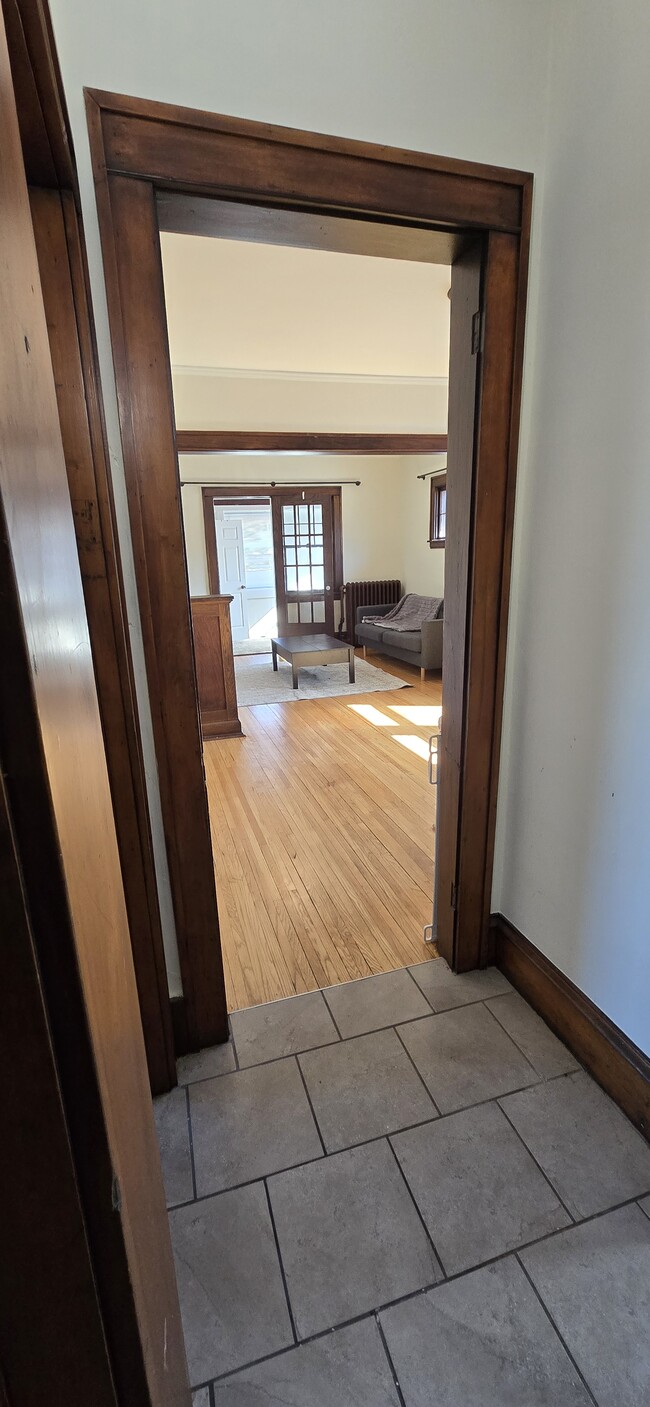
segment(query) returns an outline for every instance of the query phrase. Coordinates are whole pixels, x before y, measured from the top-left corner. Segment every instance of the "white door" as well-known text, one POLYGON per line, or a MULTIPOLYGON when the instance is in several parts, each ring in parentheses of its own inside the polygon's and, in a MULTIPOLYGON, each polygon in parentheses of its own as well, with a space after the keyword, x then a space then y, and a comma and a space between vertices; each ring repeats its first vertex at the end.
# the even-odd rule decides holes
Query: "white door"
POLYGON ((248 639, 248 621, 243 524, 241 519, 230 518, 215 521, 220 588, 222 593, 232 595, 231 612, 232 636, 235 641, 248 639))

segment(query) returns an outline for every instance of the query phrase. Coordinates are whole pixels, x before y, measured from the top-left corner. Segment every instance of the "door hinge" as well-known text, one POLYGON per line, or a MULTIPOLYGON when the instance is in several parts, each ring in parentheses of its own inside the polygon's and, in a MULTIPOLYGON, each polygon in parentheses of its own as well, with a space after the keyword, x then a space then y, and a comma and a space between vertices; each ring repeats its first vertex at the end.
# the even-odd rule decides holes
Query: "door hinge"
POLYGON ((452 910, 456 911, 457 905, 457 884, 452 882, 451 889, 451 894, 450 903, 452 910))
POLYGON ((480 308, 474 314, 472 318, 471 331, 471 354, 476 356, 482 349, 482 336, 483 320, 480 308))

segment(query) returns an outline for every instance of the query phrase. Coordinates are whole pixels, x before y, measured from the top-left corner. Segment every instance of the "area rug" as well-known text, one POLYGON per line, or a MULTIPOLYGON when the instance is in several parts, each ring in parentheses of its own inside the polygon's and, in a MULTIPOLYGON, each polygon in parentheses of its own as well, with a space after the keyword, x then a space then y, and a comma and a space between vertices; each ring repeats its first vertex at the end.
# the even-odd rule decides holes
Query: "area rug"
POLYGON ((233 642, 233 652, 235 657, 254 654, 270 654, 271 650, 271 645, 270 638, 252 638, 233 642))
POLYGON ((359 658, 355 662, 356 683, 349 684, 348 663, 304 667, 298 670, 298 690, 293 690, 291 666, 282 660, 278 660, 278 672, 273 672, 270 655, 248 655, 235 658, 235 668, 238 704, 244 706, 390 691, 412 686, 359 658))

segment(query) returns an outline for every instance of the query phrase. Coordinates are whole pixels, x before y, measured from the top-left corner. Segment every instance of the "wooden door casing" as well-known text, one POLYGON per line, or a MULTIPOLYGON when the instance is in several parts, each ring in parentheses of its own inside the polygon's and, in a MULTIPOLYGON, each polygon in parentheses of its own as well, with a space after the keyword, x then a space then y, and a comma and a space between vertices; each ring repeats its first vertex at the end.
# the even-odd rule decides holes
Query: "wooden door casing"
MULTIPOLYGON (((128 1401, 135 1407, 190 1407, 182 1330, 97 695, 50 354, 8 55, 0 22, 0 203, 4 214, 0 227, 0 628, 0 755, 14 861, 10 878, 15 896, 18 869, 30 923, 12 934, 14 964, 22 955, 37 978, 65 1121, 65 1139, 74 1167, 74 1194, 83 1209, 83 1223, 68 1240, 60 1262, 44 1260, 42 1241, 31 1263, 42 1310, 49 1294, 53 1316, 80 1308, 71 1301, 83 1293, 89 1256, 101 1315, 99 1324, 86 1295, 87 1336, 78 1346, 89 1402, 128 1401)), ((48 1336, 52 1354, 47 1381, 36 1378, 28 1357, 34 1331, 45 1333, 45 1324, 13 1302, 30 1291, 25 1245, 11 1240, 12 1207, 2 1206, 13 1262, 3 1253, 2 1369, 11 1402, 64 1404, 80 1394, 63 1369, 70 1345, 48 1336), (4 1306, 15 1316, 8 1335, 4 1306)), ((30 1103, 22 1111, 23 1127, 1 1126, 53 1172, 42 1125, 30 1103)), ((46 1200, 29 1207, 34 1237, 64 1209, 63 1188, 49 1177, 46 1200)), ((23 1076, 35 1054, 27 1026, 13 1053, 23 1076)), ((11 1004, 26 993, 3 983, 3 1000, 11 1004)), ((46 1105, 55 1114, 54 1095, 46 1105)))
MULTIPOLYGON (((155 619, 145 625, 145 649, 155 709, 163 686, 165 707, 159 733, 160 768, 176 776, 178 738, 186 740, 196 693, 193 680, 184 681, 187 626, 168 596, 181 537, 171 383, 161 287, 158 203, 180 202, 187 231, 204 232, 210 197, 234 210, 240 201, 248 225, 263 231, 275 208, 282 207, 286 242, 305 243, 305 222, 341 233, 334 247, 357 253, 376 247, 376 227, 390 232, 390 257, 410 257, 425 233, 426 258, 453 264, 477 236, 487 240, 483 348, 479 372, 480 422, 476 421, 476 393, 466 384, 464 415, 474 428, 466 636, 453 646, 464 662, 464 688, 451 704, 460 714, 453 722, 461 737, 457 816, 448 824, 455 843, 456 892, 440 896, 449 907, 455 898, 451 965, 463 969, 487 961, 489 953, 489 899, 496 805, 511 545, 533 176, 526 173, 283 128, 91 90, 86 96, 129 494, 141 564, 140 589, 142 612, 155 619), (158 512, 140 511, 138 496, 146 494, 145 466, 156 464, 158 512), (173 692, 167 692, 165 655, 172 639, 177 653, 173 692), (496 327, 506 352, 502 358, 493 350, 496 327), (481 607, 478 582, 486 592, 486 610, 481 607)), ((205 801, 200 763, 189 765, 184 750, 182 789, 194 811, 179 825, 173 815, 172 788, 162 803, 167 825, 195 874, 194 904, 205 891, 207 860, 194 832, 205 801)), ((192 960, 200 970, 210 946, 206 932, 192 960)), ((453 351, 449 381, 457 377, 453 351)))

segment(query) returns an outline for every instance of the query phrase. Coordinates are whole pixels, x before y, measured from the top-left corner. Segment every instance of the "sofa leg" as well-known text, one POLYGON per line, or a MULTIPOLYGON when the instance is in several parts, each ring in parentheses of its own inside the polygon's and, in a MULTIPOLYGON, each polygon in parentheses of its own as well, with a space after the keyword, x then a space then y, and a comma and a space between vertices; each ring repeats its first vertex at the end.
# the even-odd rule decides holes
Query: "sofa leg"
POLYGON ((365 644, 363 646, 363 658, 366 659, 367 657, 367 648, 365 644))
POLYGON ((420 675, 421 681, 425 681, 426 679, 426 673, 427 673, 426 669, 421 667, 420 670, 420 675))

